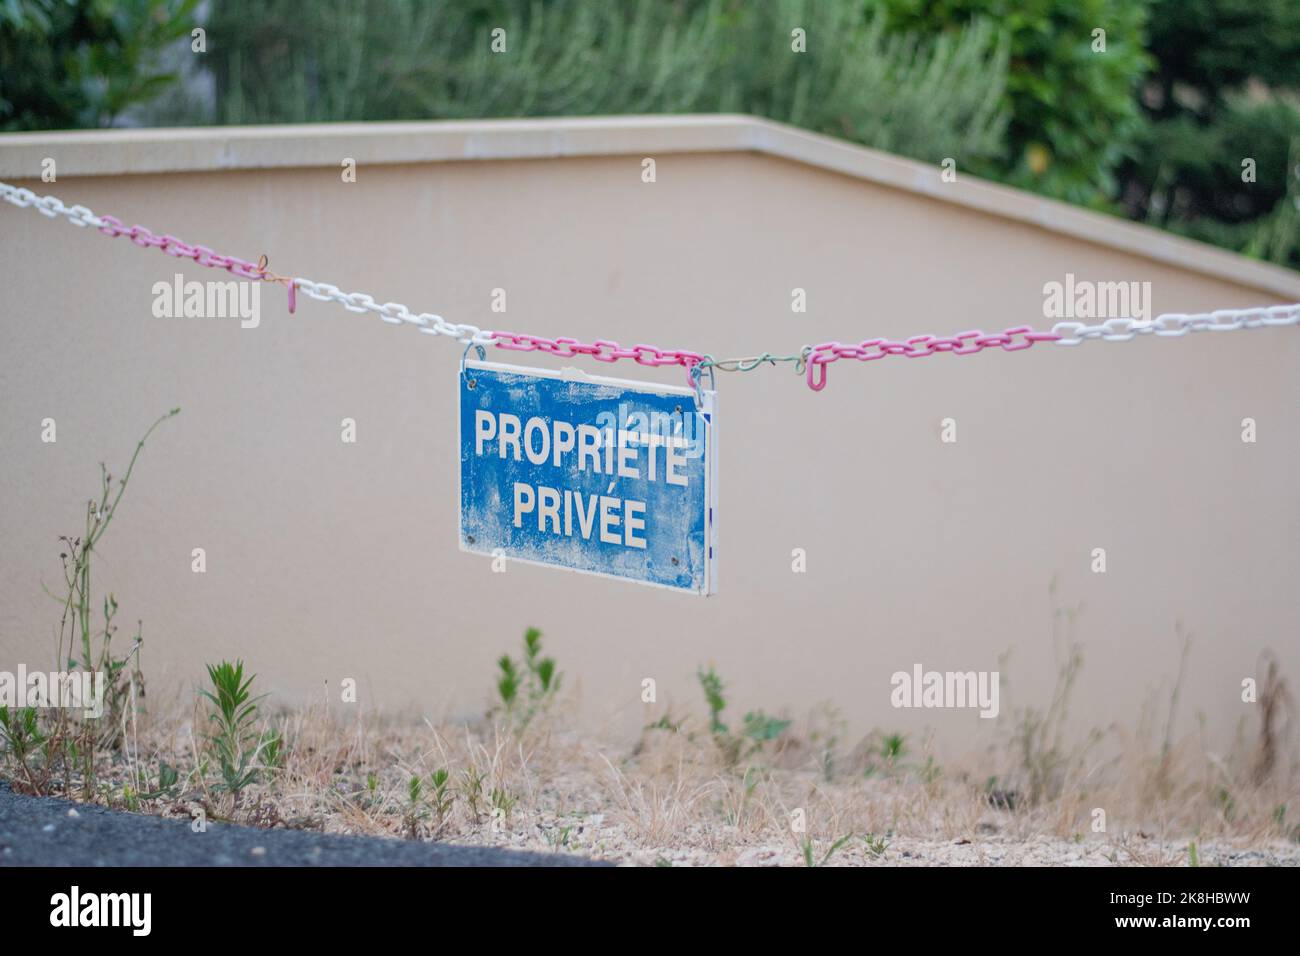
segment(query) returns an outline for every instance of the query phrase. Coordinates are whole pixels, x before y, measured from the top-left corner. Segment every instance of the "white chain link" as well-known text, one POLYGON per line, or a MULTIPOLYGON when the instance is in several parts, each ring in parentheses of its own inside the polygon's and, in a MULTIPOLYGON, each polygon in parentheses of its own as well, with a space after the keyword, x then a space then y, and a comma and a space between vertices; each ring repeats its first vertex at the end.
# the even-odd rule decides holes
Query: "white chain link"
POLYGON ((0 182, 0 198, 20 208, 35 207, 39 212, 48 217, 64 216, 74 225, 83 228, 87 226, 103 227, 106 223, 85 206, 77 205, 69 207, 53 195, 40 196, 27 189, 15 187, 6 183, 0 182))
POLYGON ((386 322, 394 325, 412 324, 422 333, 447 336, 464 343, 486 344, 493 341, 491 333, 472 325, 451 323, 439 315, 428 313, 412 313, 405 304, 391 302, 378 304, 371 295, 363 293, 346 293, 330 283, 320 283, 304 278, 295 278, 294 282, 300 291, 319 301, 332 301, 340 304, 350 311, 360 313, 373 312, 386 322))
POLYGON ((1285 326, 1300 323, 1300 304, 1241 309, 1223 309, 1209 313, 1191 314, 1175 313, 1163 314, 1151 320, 1120 318, 1109 319, 1095 325, 1074 321, 1057 322, 1050 331, 1059 336, 1056 345, 1074 346, 1092 338, 1114 342, 1129 341, 1139 335, 1152 334, 1162 337, 1181 337, 1190 332, 1211 331, 1219 332, 1266 326, 1285 326))
MULTIPOLYGON (((293 281, 299 290, 317 300, 338 302, 351 311, 359 313, 373 312, 390 324, 410 324, 426 334, 444 335, 464 343, 486 344, 493 341, 490 333, 472 325, 451 323, 434 313, 412 313, 408 307, 399 303, 378 304, 371 295, 363 293, 344 293, 335 285, 295 277, 293 281)), ((27 189, 0 182, 0 198, 20 208, 33 208, 49 218, 63 216, 78 227, 93 226, 101 229, 109 224, 86 207, 78 205, 69 207, 53 195, 41 196, 27 189)))

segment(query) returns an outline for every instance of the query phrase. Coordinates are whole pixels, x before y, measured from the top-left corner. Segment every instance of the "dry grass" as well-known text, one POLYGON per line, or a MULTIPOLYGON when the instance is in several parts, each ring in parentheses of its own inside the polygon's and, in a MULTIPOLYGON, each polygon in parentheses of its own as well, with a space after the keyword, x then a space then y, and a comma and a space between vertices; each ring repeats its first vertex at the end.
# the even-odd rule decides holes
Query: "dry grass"
MULTIPOLYGON (((200 767, 205 754, 203 706, 178 693, 169 703, 151 698, 151 713, 134 713, 134 729, 123 748, 103 758, 92 793, 96 802, 175 817, 195 815, 250 824, 575 853, 633 864, 797 864, 820 859, 840 840, 828 864, 1164 864, 1189 862, 1188 843, 1197 842, 1200 864, 1300 863, 1296 763, 1274 732, 1281 718, 1272 712, 1270 737, 1241 744, 1228 756, 1207 751, 1199 736, 1155 741, 1119 730, 1086 735, 1074 746, 1052 731, 1050 774, 1043 774, 1043 755, 1024 749, 1043 719, 1022 715, 1016 733, 993 753, 938 768, 923 743, 897 760, 881 761, 882 734, 842 746, 843 729, 832 711, 818 711, 738 764, 731 765, 703 719, 668 729, 646 729, 637 741, 600 741, 571 731, 563 712, 552 708, 521 729, 502 722, 440 724, 321 704, 270 717, 285 739, 282 764, 236 796, 218 791, 200 767), (137 796, 159 777, 160 760, 183 769, 174 793, 152 799, 137 796), (437 814, 431 778, 440 767, 448 770, 446 813, 437 814), (1106 809, 1106 831, 1093 832, 1093 810, 1106 809), (1007 767, 996 788, 989 788, 988 767, 1007 767), (411 800, 410 778, 421 779, 420 798, 411 800), (802 834, 791 827, 800 810, 806 825, 802 834)), ((81 795, 81 781, 73 779, 69 796, 81 795)))

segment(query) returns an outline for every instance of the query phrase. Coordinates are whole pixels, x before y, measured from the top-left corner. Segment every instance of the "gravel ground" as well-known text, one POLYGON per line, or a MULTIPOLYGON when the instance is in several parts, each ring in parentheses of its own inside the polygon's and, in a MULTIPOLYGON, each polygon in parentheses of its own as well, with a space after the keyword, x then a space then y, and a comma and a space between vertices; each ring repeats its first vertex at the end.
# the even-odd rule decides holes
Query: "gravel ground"
MULTIPOLYGON (((988 867, 1024 866, 1039 867, 1189 866, 1188 840, 1162 840, 1145 832, 1114 838, 1090 833, 1075 841, 1040 835, 1027 836, 1001 831, 992 824, 982 823, 967 837, 952 839, 925 839, 895 835, 872 843, 854 836, 824 859, 832 844, 829 840, 814 841, 814 862, 825 866, 988 867)), ((625 827, 599 813, 572 822, 581 832, 569 849, 593 858, 632 866, 806 866, 804 854, 792 841, 753 840, 724 825, 693 826, 676 844, 649 848, 632 838, 625 827)), ((1247 867, 1300 867, 1300 844, 1282 840, 1215 839, 1197 841, 1199 866, 1247 867)), ((493 846, 535 849, 537 837, 521 830, 512 833, 480 835, 469 840, 491 840, 493 846)))
MULTIPOLYGON (((726 827, 714 828, 685 845, 646 850, 598 813, 576 823, 584 832, 581 843, 568 851, 535 853, 536 836, 517 831, 479 837, 495 844, 461 845, 210 823, 205 833, 194 833, 187 821, 125 812, 53 798, 39 798, 16 794, 0 784, 0 866, 569 866, 621 864, 651 866, 804 866, 799 848, 765 843, 747 845, 726 827)), ((839 848, 825 863, 831 866, 1056 866, 1188 865, 1189 857, 1186 842, 1164 842, 1142 834, 1119 841, 1095 838, 1073 841, 1039 837, 1024 839, 986 830, 958 840, 925 840, 897 837, 876 853, 859 839, 839 848)), ((1260 846, 1221 840, 1198 845, 1201 866, 1300 866, 1300 846, 1282 841, 1260 846)), ((830 846, 817 843, 815 855, 819 861, 830 846)))
POLYGON ((470 847, 369 837, 351 837, 281 829, 270 830, 211 823, 203 833, 194 833, 188 823, 60 800, 19 795, 0 785, 0 866, 566 866, 599 865, 575 855, 526 853, 489 847, 470 847))

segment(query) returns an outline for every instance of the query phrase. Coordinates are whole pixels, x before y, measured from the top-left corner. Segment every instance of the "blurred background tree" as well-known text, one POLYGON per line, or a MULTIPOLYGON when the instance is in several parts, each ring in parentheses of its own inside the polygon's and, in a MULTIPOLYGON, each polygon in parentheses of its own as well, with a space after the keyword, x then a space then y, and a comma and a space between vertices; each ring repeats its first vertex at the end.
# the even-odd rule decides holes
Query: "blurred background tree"
POLYGON ((519 0, 209 0, 196 8, 196 0, 0 0, 0 129, 744 111, 933 163, 952 156, 960 169, 1073 203, 1118 214, 1271 261, 1300 268, 1300 0, 519 0), (206 53, 191 53, 190 30, 206 28, 206 53), (491 52, 492 30, 505 29, 506 53, 491 52), (803 31, 806 52, 795 52, 795 28, 803 31), (1247 158, 1255 176, 1242 177, 1247 158))
POLYGON ((979 21, 996 23, 1010 43, 1010 59, 1004 100, 1011 117, 1006 151, 993 163, 977 165, 977 173, 1081 205, 1107 208, 1117 191, 1116 171, 1136 143, 1143 127, 1143 113, 1136 96, 1152 60, 1144 48, 1147 0, 882 0, 892 26, 933 35, 979 21))
POLYGON ((869 17, 861 0, 674 0, 631 0, 615 3, 574 0, 462 0, 453 4, 402 0, 286 0, 267 10, 251 0, 228 0, 215 6, 210 23, 212 67, 217 77, 216 120, 221 123, 744 111, 933 161, 951 155, 993 156, 1000 152, 1005 115, 1000 102, 1007 61, 1006 45, 991 24, 977 24, 931 39, 886 28, 884 13, 869 17), (506 53, 491 52, 491 30, 505 29, 506 53), (808 52, 794 54, 792 29, 805 30, 808 52))
POLYGON ((150 101, 176 82, 177 74, 159 68, 162 52, 191 33, 197 0, 0 0, 0 130, 91 128, 111 125, 133 105, 150 101))
POLYGON ((1158 65, 1141 92, 1149 121, 1122 171, 1125 213, 1157 226, 1293 267, 1300 267, 1300 19, 1300 3, 1295 0, 1155 0, 1149 45, 1158 65))

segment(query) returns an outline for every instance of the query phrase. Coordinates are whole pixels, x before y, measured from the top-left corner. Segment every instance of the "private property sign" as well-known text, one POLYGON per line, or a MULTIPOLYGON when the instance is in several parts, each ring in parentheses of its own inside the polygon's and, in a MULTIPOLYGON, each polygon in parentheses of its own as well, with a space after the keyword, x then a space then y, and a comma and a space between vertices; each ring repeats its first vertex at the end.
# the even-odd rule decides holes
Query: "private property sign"
POLYGON ((715 392, 700 392, 699 407, 693 389, 593 377, 569 368, 559 372, 469 361, 460 375, 460 546, 464 550, 701 594, 711 594, 715 585, 716 523, 715 392))

